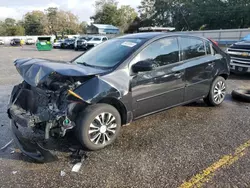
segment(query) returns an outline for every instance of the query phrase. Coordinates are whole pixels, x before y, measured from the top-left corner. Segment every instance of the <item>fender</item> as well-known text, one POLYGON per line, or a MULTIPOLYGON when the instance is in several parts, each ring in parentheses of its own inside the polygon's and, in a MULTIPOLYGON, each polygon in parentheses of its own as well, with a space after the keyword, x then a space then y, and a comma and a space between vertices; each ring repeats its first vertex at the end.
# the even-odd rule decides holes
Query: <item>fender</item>
POLYGON ((118 90, 118 89, 113 86, 105 81, 100 77, 95 77, 91 79, 84 83, 73 91, 82 98, 84 102, 88 103, 89 104, 93 104, 98 103, 101 99, 106 98, 112 98, 121 99, 121 94, 118 90))

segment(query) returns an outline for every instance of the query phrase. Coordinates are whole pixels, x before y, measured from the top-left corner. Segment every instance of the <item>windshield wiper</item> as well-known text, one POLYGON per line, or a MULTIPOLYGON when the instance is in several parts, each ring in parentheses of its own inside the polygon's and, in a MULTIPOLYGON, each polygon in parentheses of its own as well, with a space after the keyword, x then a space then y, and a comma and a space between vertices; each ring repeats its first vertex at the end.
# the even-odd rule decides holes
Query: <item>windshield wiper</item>
POLYGON ((75 63, 80 64, 86 66, 93 67, 97 67, 92 65, 85 63, 87 62, 77 62, 75 63))
POLYGON ((86 62, 75 62, 78 64, 85 66, 97 68, 104 69, 106 69, 106 67, 99 66, 87 64, 86 62))

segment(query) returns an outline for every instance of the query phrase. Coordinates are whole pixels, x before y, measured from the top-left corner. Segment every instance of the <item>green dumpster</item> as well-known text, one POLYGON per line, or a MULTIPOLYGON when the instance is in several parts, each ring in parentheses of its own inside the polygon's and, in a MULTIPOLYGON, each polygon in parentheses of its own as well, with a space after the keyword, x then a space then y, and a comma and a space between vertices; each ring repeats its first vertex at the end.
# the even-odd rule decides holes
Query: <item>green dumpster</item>
POLYGON ((36 46, 39 52, 40 51, 50 51, 52 49, 51 38, 52 37, 38 37, 38 42, 37 40, 36 46))

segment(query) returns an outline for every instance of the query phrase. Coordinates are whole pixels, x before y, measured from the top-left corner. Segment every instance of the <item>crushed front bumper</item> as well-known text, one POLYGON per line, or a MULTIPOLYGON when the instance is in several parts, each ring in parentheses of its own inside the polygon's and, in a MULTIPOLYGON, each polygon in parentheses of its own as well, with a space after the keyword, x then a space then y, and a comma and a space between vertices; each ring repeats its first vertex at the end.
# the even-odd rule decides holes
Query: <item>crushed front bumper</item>
POLYGON ((38 144, 38 143, 27 138, 25 138, 21 132, 19 127, 23 127, 26 129, 31 129, 31 127, 34 127, 34 122, 38 119, 40 119, 36 116, 32 116, 23 109, 15 104, 15 103, 19 97, 21 92, 21 89, 19 85, 13 88, 9 101, 8 108, 7 112, 10 119, 10 124, 13 135, 13 137, 14 141, 23 154, 29 157, 35 161, 36 162, 41 163, 52 162, 57 160, 57 157, 54 155, 48 150, 42 147, 42 144, 38 144))
POLYGON ((13 132, 13 137, 14 141, 23 154, 29 157, 35 161, 36 162, 41 163, 45 163, 52 162, 57 160, 59 159, 48 150, 42 147, 42 146, 35 142, 33 142, 30 140, 24 137, 23 137, 22 133, 18 130, 18 127, 16 123, 12 120, 10 122, 11 126, 12 134, 13 132))

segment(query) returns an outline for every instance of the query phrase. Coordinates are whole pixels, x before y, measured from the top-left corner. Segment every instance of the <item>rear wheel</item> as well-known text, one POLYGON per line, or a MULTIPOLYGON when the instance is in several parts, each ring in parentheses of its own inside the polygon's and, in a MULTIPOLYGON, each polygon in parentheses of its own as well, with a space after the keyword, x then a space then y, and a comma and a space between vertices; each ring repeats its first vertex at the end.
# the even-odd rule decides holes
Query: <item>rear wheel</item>
POLYGON ((113 106, 106 104, 98 104, 87 107, 83 112, 82 111, 79 115, 77 121, 77 132, 76 132, 78 139, 83 146, 87 149, 92 150, 98 150, 103 148, 113 143, 119 134, 120 133, 121 123, 121 118, 119 113, 113 106))
POLYGON ((208 96, 205 99, 204 97, 204 101, 207 105, 212 106, 217 106, 221 104, 224 100, 225 99, 227 87, 226 82, 224 78, 220 76, 218 76, 213 82, 210 89, 208 96))

